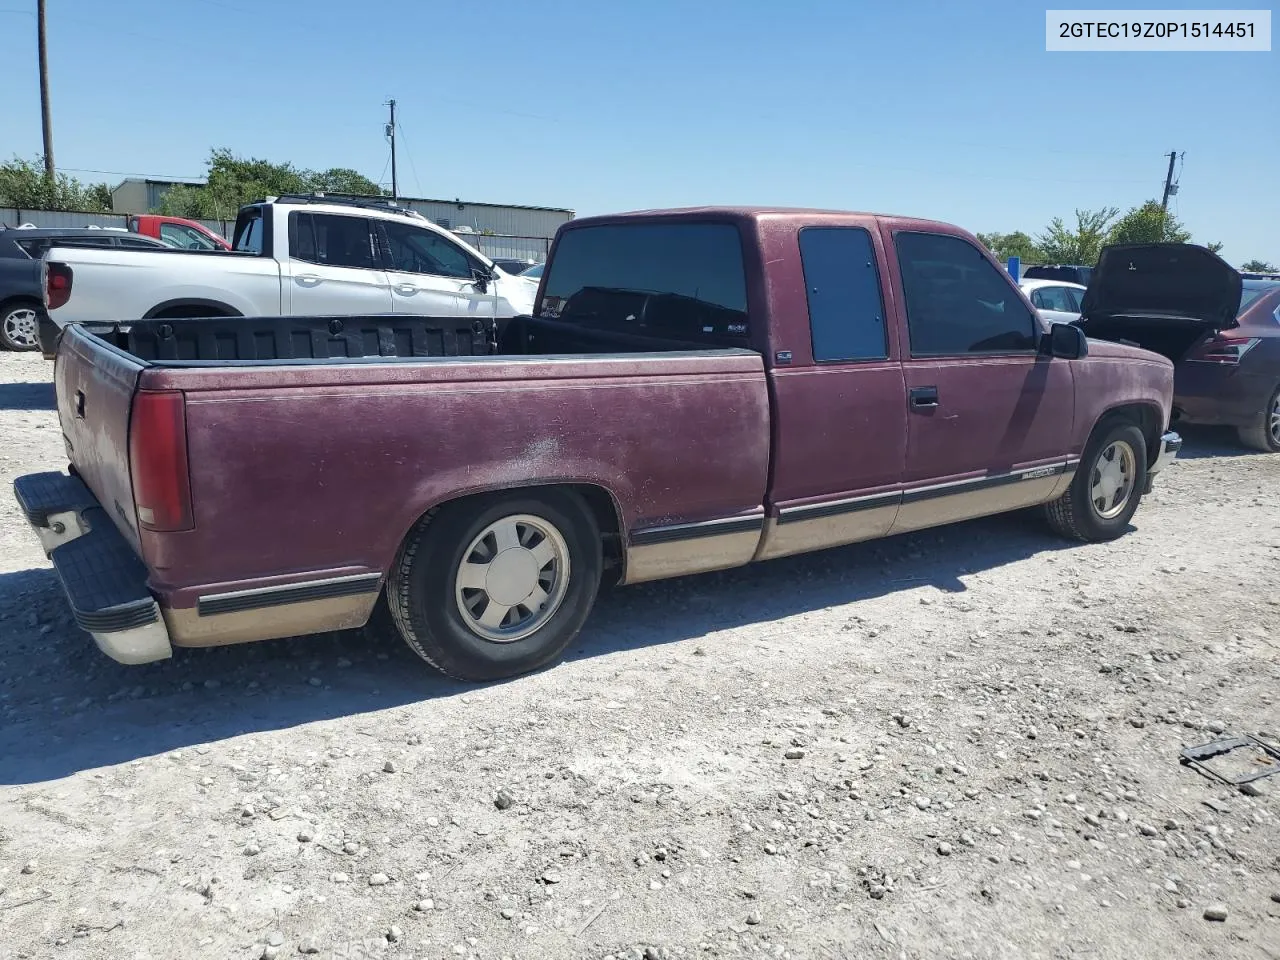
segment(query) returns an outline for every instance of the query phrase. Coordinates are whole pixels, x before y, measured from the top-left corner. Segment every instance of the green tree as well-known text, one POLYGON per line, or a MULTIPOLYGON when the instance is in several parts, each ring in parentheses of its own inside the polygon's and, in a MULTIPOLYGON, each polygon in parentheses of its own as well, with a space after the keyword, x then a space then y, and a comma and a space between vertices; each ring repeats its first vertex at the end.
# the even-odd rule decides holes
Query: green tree
POLYGON ((207 211, 209 204, 203 186, 180 184, 171 187, 163 193, 158 204, 153 211, 164 215, 182 217, 191 219, 214 218, 207 211))
POLYGON ((1159 201, 1149 200, 1139 206, 1131 208, 1112 228, 1108 240, 1109 244, 1165 242, 1184 243, 1191 241, 1191 233, 1172 215, 1163 210, 1159 201))
POLYGON ((1273 264, 1259 259, 1253 259, 1243 263, 1240 269, 1247 272, 1270 273, 1277 273, 1277 268, 1273 264))
POLYGON ((86 184, 64 174, 58 174, 51 178, 45 174, 42 157, 26 160, 16 157, 0 166, 0 206, 8 206, 31 210, 68 210, 86 212, 102 212, 111 210, 110 189, 104 184, 86 184))
POLYGON ((105 183, 97 183, 87 186, 86 196, 92 205, 87 209, 100 209, 108 211, 113 207, 112 189, 105 183))
POLYGON ((385 194, 375 183, 353 169, 345 168, 332 168, 324 171, 303 173, 310 190, 346 194, 369 196, 380 196, 385 194))
POLYGON ((1117 208, 1109 207, 1094 211, 1076 209, 1075 214, 1077 223, 1074 230, 1068 228, 1061 217, 1055 217, 1041 235, 1035 238, 1035 244, 1045 262, 1089 266, 1096 264, 1100 250, 1107 240, 1111 225, 1119 213, 1117 208))
POLYGON ((977 237, 992 253, 998 260, 1007 261, 1010 257, 1017 256, 1024 262, 1031 263, 1037 262, 1043 258, 1033 239, 1026 233, 1019 231, 1005 234, 996 232, 990 233, 977 233, 977 237))
POLYGON ((1206 248, 1211 252, 1215 254, 1219 254, 1225 244, 1222 242, 1210 242, 1205 244, 1206 248))

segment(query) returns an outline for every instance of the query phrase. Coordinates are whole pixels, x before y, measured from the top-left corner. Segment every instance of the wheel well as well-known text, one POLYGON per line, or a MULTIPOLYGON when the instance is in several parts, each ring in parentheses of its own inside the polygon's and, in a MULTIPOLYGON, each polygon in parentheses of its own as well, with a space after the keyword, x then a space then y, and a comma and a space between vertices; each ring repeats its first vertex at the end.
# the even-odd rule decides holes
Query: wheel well
POLYGON ((237 311, 228 305, 214 301, 198 300, 189 300, 160 304, 148 311, 143 319, 175 319, 191 317, 232 317, 242 315, 237 311))
POLYGON ((621 581, 624 570, 624 551, 620 510, 614 497, 607 489, 593 484, 579 483, 552 483, 548 484, 532 484, 528 486, 503 488, 461 496, 438 503, 415 520, 406 533, 406 537, 425 519, 442 507, 470 500, 505 495, 524 493, 535 494, 541 490, 555 489, 573 492, 579 495, 593 515, 601 534, 603 553, 603 577, 605 586, 611 586, 621 581))
POLYGON ((1147 464, 1152 463, 1159 454, 1162 431, 1161 412, 1155 407, 1142 403, 1132 403, 1110 409, 1100 418, 1094 429, 1095 433, 1104 424, 1118 421, 1132 423, 1140 429, 1146 441, 1147 464))
POLYGON ((23 304, 29 304, 38 309, 42 304, 39 298, 20 295, 11 297, 0 302, 0 311, 7 310, 12 307, 23 304))

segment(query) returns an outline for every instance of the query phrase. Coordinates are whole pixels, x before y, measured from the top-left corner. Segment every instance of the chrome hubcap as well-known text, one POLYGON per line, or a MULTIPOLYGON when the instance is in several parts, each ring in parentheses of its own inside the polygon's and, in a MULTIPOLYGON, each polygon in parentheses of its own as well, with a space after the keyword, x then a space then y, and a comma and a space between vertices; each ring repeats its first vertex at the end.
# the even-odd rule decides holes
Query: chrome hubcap
POLYGON ((1136 456, 1130 444, 1124 441, 1114 441, 1103 450, 1094 464, 1091 479, 1090 498, 1099 517, 1103 519, 1111 519, 1122 513, 1132 494, 1134 487, 1136 456))
POLYGON ((1273 443, 1280 444, 1280 393, 1278 393, 1274 400, 1272 408, 1269 414, 1269 427, 1270 433, 1273 443))
POLYGON ((38 343, 38 331, 37 316, 35 310, 28 308, 18 308, 5 315, 3 322, 3 326, 7 339, 11 342, 24 347, 35 347, 38 343))
POLYGON ((502 643, 517 641, 537 631, 556 613, 566 594, 570 574, 569 551, 563 536, 555 526, 543 518, 530 515, 513 515, 496 521, 485 528, 465 550, 455 578, 455 593, 458 610, 464 622, 473 633, 486 640, 502 643))

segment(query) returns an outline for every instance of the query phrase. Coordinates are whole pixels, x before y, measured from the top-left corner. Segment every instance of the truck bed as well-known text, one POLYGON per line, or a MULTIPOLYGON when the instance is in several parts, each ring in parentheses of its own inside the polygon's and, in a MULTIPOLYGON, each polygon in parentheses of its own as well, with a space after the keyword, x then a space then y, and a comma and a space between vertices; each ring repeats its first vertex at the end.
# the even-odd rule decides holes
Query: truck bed
POLYGON ((161 600, 175 644, 225 642, 240 631, 204 636, 211 623, 195 609, 201 596, 337 578, 382 576, 417 518, 445 499, 528 484, 570 484, 607 492, 603 501, 625 537, 676 524, 742 517, 749 530, 672 545, 659 539, 630 547, 627 577, 631 582, 665 575, 676 549, 682 572, 748 563, 759 539, 769 460, 769 398, 762 356, 746 349, 698 349, 693 344, 519 317, 497 329, 481 321, 482 336, 453 318, 372 316, 164 320, 68 327, 57 364, 59 419, 75 471, 149 570, 149 590, 161 600), (138 511, 130 446, 157 434, 136 409, 137 399, 181 395, 178 462, 189 464, 191 513, 187 529, 158 533, 138 511))

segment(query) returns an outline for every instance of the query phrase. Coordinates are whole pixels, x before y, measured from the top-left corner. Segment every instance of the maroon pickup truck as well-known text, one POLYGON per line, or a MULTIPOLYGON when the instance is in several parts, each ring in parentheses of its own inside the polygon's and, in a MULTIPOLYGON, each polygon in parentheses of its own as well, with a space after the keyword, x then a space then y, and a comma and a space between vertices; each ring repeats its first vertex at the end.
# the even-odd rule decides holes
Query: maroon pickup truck
MULTIPOLYGON (((1052 528, 1078 540, 1103 541, 1122 534, 1154 475, 1175 456, 1181 440, 1169 431, 1172 363, 1138 346, 1088 339, 1077 326, 1045 327, 1016 285, 968 232, 932 221, 839 212, 708 208, 579 219, 563 226, 552 249, 532 316, 505 320, 398 316, 171 319, 67 329, 56 358, 56 394, 71 472, 20 477, 15 492, 58 571, 78 621, 110 657, 132 664, 170 657, 173 646, 200 647, 359 627, 373 618, 396 630, 426 661, 454 676, 478 681, 521 673, 554 661, 583 626, 602 583, 634 583, 726 568, 1021 508, 1042 506, 1052 528)), ((1129 260, 1132 276, 1200 268, 1213 283, 1228 266, 1198 247, 1162 247, 1129 260)), ((1160 324, 1123 295, 1142 288, 1098 276, 1136 316, 1133 338, 1158 347, 1160 324)), ((1130 330, 1100 297, 1092 310, 1114 337, 1130 330)), ((1212 323, 1170 312, 1167 325, 1212 323)))

